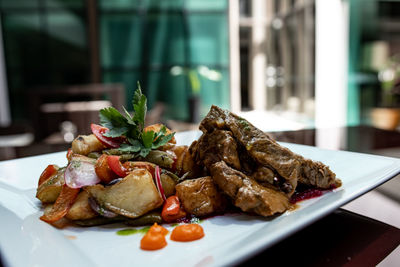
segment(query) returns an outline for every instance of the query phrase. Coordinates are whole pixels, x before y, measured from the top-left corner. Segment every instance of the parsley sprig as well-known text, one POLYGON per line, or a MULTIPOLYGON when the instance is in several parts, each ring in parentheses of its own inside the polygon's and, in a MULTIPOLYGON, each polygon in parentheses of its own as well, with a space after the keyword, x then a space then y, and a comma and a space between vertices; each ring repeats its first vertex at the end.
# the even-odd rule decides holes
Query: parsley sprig
POLYGON ((168 143, 174 135, 174 133, 168 134, 164 124, 158 132, 151 131, 144 131, 144 127, 147 108, 147 97, 142 93, 140 84, 138 81, 138 87, 134 93, 132 103, 134 112, 133 116, 123 107, 125 115, 121 114, 118 110, 112 107, 104 108, 100 110, 100 124, 109 129, 103 136, 114 138, 125 137, 126 142, 122 143, 120 147, 115 149, 122 153, 132 153, 145 158, 152 149, 156 149, 168 143))

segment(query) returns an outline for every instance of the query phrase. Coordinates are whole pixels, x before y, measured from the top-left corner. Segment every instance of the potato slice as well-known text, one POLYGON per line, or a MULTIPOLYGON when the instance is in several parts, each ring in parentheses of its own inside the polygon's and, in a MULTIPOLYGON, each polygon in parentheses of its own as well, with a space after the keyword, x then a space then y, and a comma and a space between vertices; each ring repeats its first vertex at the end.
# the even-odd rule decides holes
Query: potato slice
POLYGON ((87 156, 89 153, 103 150, 105 147, 96 137, 96 136, 92 134, 90 135, 80 135, 72 141, 72 152, 78 154, 87 156))
POLYGON ((162 186, 163 187, 165 196, 168 197, 175 194, 175 189, 176 183, 174 179, 167 173, 161 173, 160 177, 162 186))
POLYGON ((98 215, 91 207, 88 200, 90 195, 85 191, 81 191, 78 195, 74 203, 71 207, 65 217, 71 220, 84 220, 93 218, 97 216, 98 215))
POLYGON ((36 198, 37 198, 43 203, 51 203, 55 202, 61 191, 62 187, 64 184, 64 176, 65 168, 60 168, 57 172, 57 173, 50 177, 37 188, 36 198))
POLYGON ((163 201, 153 181, 152 175, 146 169, 136 169, 120 181, 113 185, 108 187, 99 184, 86 187, 85 190, 101 205, 109 210, 121 215, 132 218, 138 217, 162 205, 163 201))
POLYGON ((223 195, 219 191, 210 176, 195 179, 187 180, 180 183, 176 186, 176 192, 179 199, 184 207, 185 211, 196 216, 205 216, 224 211, 226 207, 227 201, 223 195))

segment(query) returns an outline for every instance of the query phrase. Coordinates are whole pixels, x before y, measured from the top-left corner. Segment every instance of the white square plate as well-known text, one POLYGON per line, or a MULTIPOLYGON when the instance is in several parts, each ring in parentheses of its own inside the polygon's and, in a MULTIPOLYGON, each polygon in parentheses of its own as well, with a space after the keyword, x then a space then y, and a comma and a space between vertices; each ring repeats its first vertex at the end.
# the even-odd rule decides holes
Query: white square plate
MULTIPOLYGON (((323 150, 313 147, 283 143, 287 148, 308 158, 321 161, 328 165, 343 182, 343 186, 318 198, 300 202, 300 208, 272 218, 265 218, 240 214, 217 216, 200 221, 205 233, 205 237, 194 242, 182 243, 171 241, 167 235, 168 246, 158 251, 144 251, 139 248, 141 234, 122 236, 115 234, 119 230, 130 227, 120 224, 87 228, 77 227, 70 227, 60 230, 38 219, 43 213, 40 203, 35 197, 38 178, 45 167, 50 164, 66 165, 65 152, 0 162, 0 246, 2 259, 5 266, 126 266, 199 266, 216 266, 236 264, 310 224, 348 202, 385 182, 400 172, 400 159, 340 151, 323 150)), ((180 133, 176 135, 179 144, 189 144, 200 135, 198 131, 180 133)), ((166 226, 171 231, 172 226, 166 226)))

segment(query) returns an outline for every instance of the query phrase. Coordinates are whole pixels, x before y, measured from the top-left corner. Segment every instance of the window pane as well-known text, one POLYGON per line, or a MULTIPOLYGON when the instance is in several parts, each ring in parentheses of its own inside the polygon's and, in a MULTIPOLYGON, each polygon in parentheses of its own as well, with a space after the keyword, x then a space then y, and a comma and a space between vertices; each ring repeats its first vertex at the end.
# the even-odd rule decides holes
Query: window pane
POLYGON ((214 11, 217 10, 222 11, 227 9, 228 7, 228 0, 186 0, 186 7, 190 10, 210 10, 214 11))
POLYGON ((49 62, 48 75, 50 84, 68 84, 88 82, 89 80, 89 56, 87 44, 87 38, 85 20, 82 16, 78 16, 76 13, 60 12, 55 13, 49 13, 47 16, 47 44, 49 56, 49 62))
POLYGON ((9 9, 20 8, 38 8, 39 4, 39 1, 37 0, 2 0, 1 2, 0 0, 1 6, 1 7, 6 9, 11 8, 9 9))
POLYGON ((187 101, 189 93, 190 88, 187 87, 186 76, 182 75, 172 75, 170 71, 154 71, 149 73, 148 72, 147 85, 147 94, 149 101, 152 105, 157 101, 162 101, 166 103, 167 107, 165 116, 168 118, 182 120, 188 120, 188 114, 187 110, 188 106, 187 101))
POLYGON ((137 82, 139 81, 140 77, 140 72, 124 71, 103 71, 103 82, 106 83, 120 83, 124 84, 125 88, 125 95, 126 101, 125 108, 130 111, 132 111, 133 110, 132 105, 133 94, 137 87, 137 82))
POLYGON ((173 15, 161 14, 159 15, 149 15, 148 20, 147 29, 144 33, 144 36, 146 45, 143 49, 148 49, 148 60, 152 65, 169 64, 181 64, 185 63, 185 58, 183 26, 183 20, 181 15, 173 15))
POLYGON ((189 28, 191 40, 190 39, 191 59, 192 63, 199 64, 222 64, 227 65, 229 62, 229 42, 227 16, 218 14, 219 15, 209 14, 211 15, 193 14, 189 16, 189 28))
POLYGON ((141 0, 112 0, 114 1, 106 0, 100 0, 99 3, 99 5, 102 10, 111 9, 117 9, 134 8, 138 8, 143 1, 141 0))
POLYGON ((228 110, 229 106, 230 97, 229 88, 229 71, 226 69, 215 69, 209 68, 205 71, 199 71, 204 73, 199 75, 200 81, 200 93, 202 101, 200 111, 202 116, 205 116, 208 112, 212 104, 217 105, 228 110))
POLYGON ((23 13, 24 14, 15 14, 5 15, 3 18, 3 34, 5 54, 7 68, 20 67, 25 66, 23 67, 35 66, 37 63, 42 61, 44 56, 43 41, 43 37, 40 33, 41 31, 39 14, 31 13, 27 14, 23 13))
POLYGON ((139 18, 132 14, 127 15, 125 14, 103 14, 100 19, 100 37, 101 43, 100 47, 101 55, 101 63, 103 67, 132 67, 140 65, 142 55, 141 50, 142 45, 141 40, 142 24, 139 18))
POLYGON ((63 8, 68 7, 77 8, 81 8, 85 7, 85 5, 84 0, 64 0, 60 1, 52 0, 45 0, 45 4, 47 7, 54 8, 63 8))
POLYGON ((144 0, 145 6, 145 7, 149 8, 166 9, 166 8, 171 9, 182 9, 183 7, 184 0, 161 0, 163 1, 157 0, 144 0))

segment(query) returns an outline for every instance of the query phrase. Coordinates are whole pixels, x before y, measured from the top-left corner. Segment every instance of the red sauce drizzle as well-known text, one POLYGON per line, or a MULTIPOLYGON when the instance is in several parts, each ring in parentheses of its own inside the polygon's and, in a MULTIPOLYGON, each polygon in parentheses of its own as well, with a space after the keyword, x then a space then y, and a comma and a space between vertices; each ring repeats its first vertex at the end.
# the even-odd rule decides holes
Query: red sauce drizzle
POLYGON ((308 199, 315 198, 323 195, 325 193, 333 190, 337 187, 335 185, 331 185, 330 188, 326 189, 310 188, 304 190, 298 191, 295 192, 292 196, 289 203, 294 204, 298 202, 301 201, 308 199))

